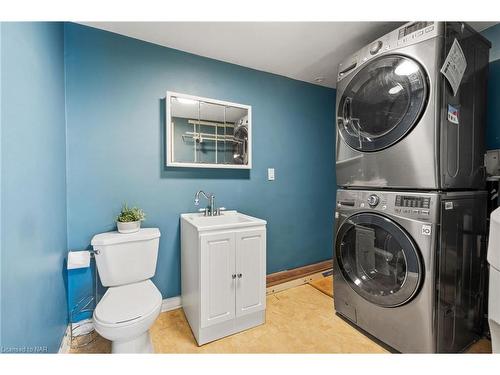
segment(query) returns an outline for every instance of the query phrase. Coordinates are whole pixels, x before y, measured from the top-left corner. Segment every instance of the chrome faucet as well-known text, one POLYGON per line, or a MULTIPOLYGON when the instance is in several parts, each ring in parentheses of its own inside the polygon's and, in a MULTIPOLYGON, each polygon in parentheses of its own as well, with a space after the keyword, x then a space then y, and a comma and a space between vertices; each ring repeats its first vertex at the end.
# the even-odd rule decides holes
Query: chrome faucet
POLYGON ((204 212, 205 216, 216 216, 220 215, 221 211, 225 210, 225 208, 224 207, 216 208, 215 205, 215 195, 212 193, 208 193, 208 194, 201 190, 199 190, 195 195, 194 203, 197 207, 199 204, 199 200, 200 194, 202 195, 208 200, 209 204, 205 209, 199 209, 200 212, 204 212))

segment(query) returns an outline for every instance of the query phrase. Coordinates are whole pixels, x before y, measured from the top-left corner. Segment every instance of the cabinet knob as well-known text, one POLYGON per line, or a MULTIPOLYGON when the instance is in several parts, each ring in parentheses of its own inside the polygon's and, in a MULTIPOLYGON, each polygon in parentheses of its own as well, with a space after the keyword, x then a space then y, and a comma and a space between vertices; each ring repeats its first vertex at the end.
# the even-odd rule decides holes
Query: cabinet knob
POLYGON ((236 279, 236 274, 232 274, 232 279, 236 279))
POLYGON ((242 278, 242 274, 240 273, 238 273, 237 277, 240 278, 242 278))

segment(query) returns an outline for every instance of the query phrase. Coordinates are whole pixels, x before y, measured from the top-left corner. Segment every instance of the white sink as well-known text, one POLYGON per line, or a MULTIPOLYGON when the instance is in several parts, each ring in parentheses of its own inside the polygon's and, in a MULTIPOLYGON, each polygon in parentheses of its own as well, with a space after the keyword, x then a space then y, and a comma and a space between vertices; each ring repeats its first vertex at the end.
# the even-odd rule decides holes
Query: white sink
POLYGON ((265 225, 267 221, 246 215, 233 210, 234 211, 224 211, 218 216, 206 216, 202 213, 191 213, 181 214, 181 218, 185 219, 189 223, 195 227, 199 231, 219 230, 233 228, 240 228, 259 225, 265 225))

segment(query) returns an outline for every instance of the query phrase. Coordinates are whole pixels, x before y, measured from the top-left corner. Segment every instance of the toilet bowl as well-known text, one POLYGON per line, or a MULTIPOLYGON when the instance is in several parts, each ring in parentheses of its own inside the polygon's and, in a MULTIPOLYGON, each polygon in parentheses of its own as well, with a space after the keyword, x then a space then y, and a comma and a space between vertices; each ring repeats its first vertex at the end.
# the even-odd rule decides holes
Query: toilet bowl
POLYGON ((112 342, 112 353, 154 353, 149 333, 149 330, 158 316, 161 310, 162 300, 161 294, 150 280, 147 280, 142 282, 109 288, 99 303, 93 314, 95 329, 102 336, 112 342))
POLYGON ((160 292, 150 279, 155 274, 156 268, 160 233, 157 228, 146 228, 130 234, 123 234, 116 232, 102 233, 94 236, 91 243, 94 249, 97 268, 102 285, 109 288, 94 309, 93 318, 96 331, 103 337, 112 342, 112 353, 152 353, 153 351, 149 330, 161 311, 162 297, 160 292))

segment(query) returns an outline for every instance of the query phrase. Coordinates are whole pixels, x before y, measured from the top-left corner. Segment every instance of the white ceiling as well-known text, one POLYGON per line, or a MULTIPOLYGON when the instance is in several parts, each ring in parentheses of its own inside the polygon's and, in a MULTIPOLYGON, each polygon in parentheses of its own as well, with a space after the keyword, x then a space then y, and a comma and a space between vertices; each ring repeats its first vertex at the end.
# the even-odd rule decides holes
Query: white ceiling
MULTIPOLYGON (((345 57, 379 37, 404 23, 402 22, 87 22, 82 24, 199 55, 289 77, 295 79, 335 88, 338 63, 345 57), (324 77, 322 82, 315 81, 319 77, 324 77)), ((471 25, 480 31, 497 22, 471 22, 471 25)))

